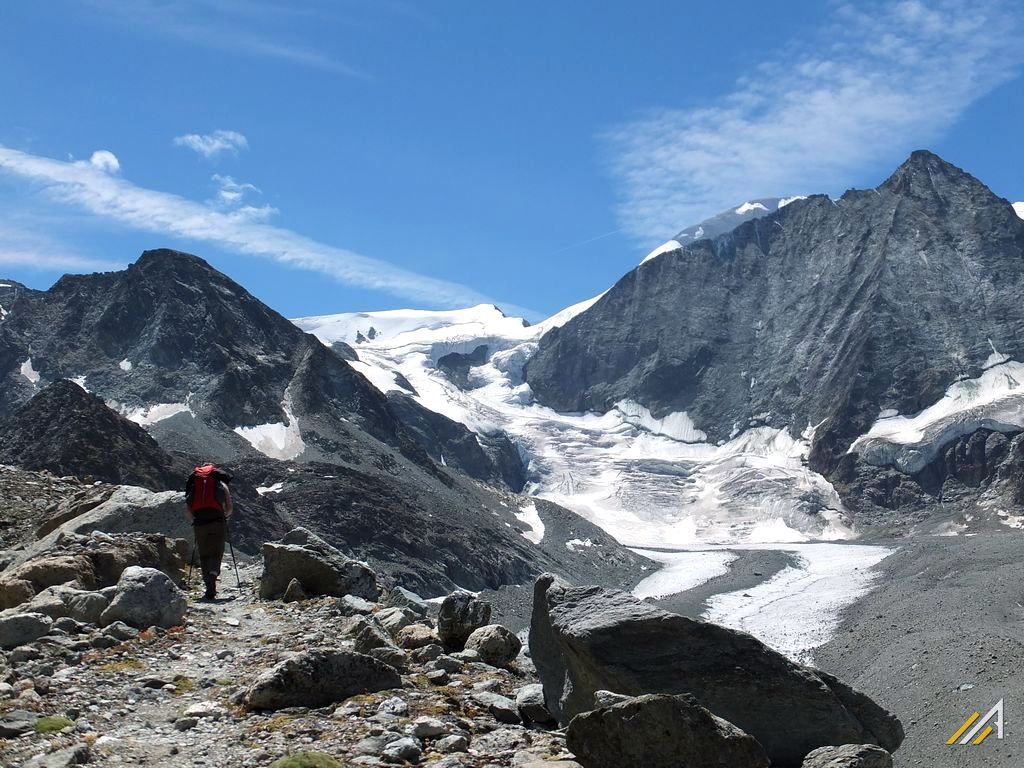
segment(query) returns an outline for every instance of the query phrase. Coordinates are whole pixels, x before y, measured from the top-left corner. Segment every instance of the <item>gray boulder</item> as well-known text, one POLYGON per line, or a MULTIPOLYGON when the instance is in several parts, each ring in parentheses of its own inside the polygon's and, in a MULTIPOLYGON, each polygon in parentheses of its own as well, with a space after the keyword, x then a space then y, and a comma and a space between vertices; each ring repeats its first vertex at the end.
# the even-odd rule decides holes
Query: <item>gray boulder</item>
POLYGON ((353 647, 357 652, 366 654, 377 648, 392 648, 396 647, 391 637, 377 621, 374 616, 364 616, 360 615, 348 618, 348 634, 353 638, 353 647))
POLYGON ((337 702, 358 694, 369 693, 401 687, 401 679, 397 671, 386 663, 366 655, 343 649, 305 651, 283 661, 257 678, 245 693, 243 701, 247 709, 279 709, 293 706, 320 707, 337 702))
POLYGON ((264 599, 274 599, 282 597, 293 579, 298 579, 306 594, 337 596, 353 595, 370 600, 376 600, 379 592, 374 572, 365 564, 348 558, 338 550, 304 528, 297 528, 290 531, 279 543, 269 542, 263 545, 264 564, 259 595, 264 599))
POLYGON ((407 608, 397 607, 390 607, 377 612, 375 616, 377 620, 391 636, 395 637, 401 629, 414 623, 417 618, 417 614, 407 608))
POLYGON ((53 621, 50 617, 40 613, 9 613, 0 615, 0 648, 11 649, 34 641, 46 635, 51 629, 53 621))
POLYGON ((385 602, 386 606, 393 607, 408 608, 421 617, 426 617, 429 613, 430 606, 421 596, 416 593, 401 587, 396 587, 389 592, 385 602))
POLYGON ((441 605, 437 620, 437 632, 442 644, 449 647, 461 649, 474 630, 489 624, 491 615, 491 605, 467 592, 456 592, 446 597, 441 605))
POLYGON ((0 738, 8 739, 17 737, 32 731, 40 717, 35 713, 23 710, 12 710, 0 715, 0 738))
POLYGON ((554 719, 545 704, 543 686, 539 684, 529 684, 522 687, 517 691, 515 701, 518 709, 524 720, 529 722, 544 723, 551 723, 554 719))
POLYGON ((92 758, 91 748, 87 744, 80 744, 48 754, 35 756, 24 764, 25 768, 67 768, 71 766, 82 765, 90 763, 92 758))
POLYGON ((474 702, 488 711, 499 722, 510 724, 521 724, 522 720, 515 702, 505 696, 489 691, 475 691, 470 695, 474 702))
POLYGON ((24 606, 26 610, 43 613, 54 619, 68 617, 83 623, 99 624, 101 613, 109 606, 109 600, 98 591, 83 590, 64 585, 59 585, 46 588, 24 606))
POLYGON ((697 704, 692 697, 681 695, 644 695, 616 705, 580 714, 571 720, 567 734, 567 746, 585 768, 619 768, 623 766, 643 766, 647 768, 719 768, 726 765, 747 768, 768 768, 769 760, 762 746, 751 736, 697 704))
POLYGON ((155 569, 132 566, 124 569, 118 582, 116 591, 110 604, 101 614, 100 623, 104 625, 119 621, 140 629, 155 626, 167 628, 180 625, 187 609, 187 602, 184 594, 164 572, 155 569))
POLYGON ((866 696, 830 676, 792 661, 745 633, 669 613, 620 591, 593 587, 573 587, 546 573, 536 581, 529 649, 544 687, 547 706, 562 725, 593 706, 595 693, 602 689, 629 696, 692 693, 700 704, 758 739, 776 766, 798 766, 810 751, 829 744, 876 743, 893 752, 903 740, 900 721, 866 696))
POLYGON ((815 750, 808 754, 803 763, 801 768, 893 768, 892 756, 885 750, 875 745, 865 744, 848 744, 841 746, 826 746, 815 750))
POLYGON ((522 643, 515 633, 500 625, 490 624, 474 630, 465 643, 465 650, 475 650, 483 663, 498 667, 505 667, 516 659, 522 647, 522 643))

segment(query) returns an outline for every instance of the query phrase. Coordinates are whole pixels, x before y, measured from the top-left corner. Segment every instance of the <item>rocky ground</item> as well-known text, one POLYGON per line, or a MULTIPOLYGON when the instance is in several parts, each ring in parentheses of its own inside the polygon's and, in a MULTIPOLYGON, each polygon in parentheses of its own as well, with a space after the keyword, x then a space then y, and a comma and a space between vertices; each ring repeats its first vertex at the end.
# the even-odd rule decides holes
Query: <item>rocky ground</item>
MULTIPOLYGON (((0 710, 22 709, 44 717, 23 735, 0 741, 0 763, 12 766, 70 765, 68 749, 88 747, 92 762, 105 765, 191 766, 204 765, 263 766, 300 751, 320 751, 353 766, 403 762, 383 755, 388 744, 409 736, 406 758, 421 750, 423 762, 438 766, 508 766, 567 757, 564 734, 549 727, 526 724, 513 703, 517 691, 537 680, 532 669, 521 661, 506 669, 445 656, 446 675, 426 676, 438 663, 410 661, 397 688, 355 697, 320 709, 293 707, 265 712, 248 711, 238 704, 240 696, 257 676, 290 654, 309 649, 352 646, 352 640, 339 639, 351 621, 333 597, 299 602, 259 601, 253 589, 256 567, 243 565, 241 593, 225 573, 227 598, 213 603, 197 602, 191 594, 184 627, 143 632, 94 629, 33 643, 8 655, 18 677, 14 685, 0 685, 0 710)), ((14 728, 0 719, 0 731, 10 738, 14 728)))

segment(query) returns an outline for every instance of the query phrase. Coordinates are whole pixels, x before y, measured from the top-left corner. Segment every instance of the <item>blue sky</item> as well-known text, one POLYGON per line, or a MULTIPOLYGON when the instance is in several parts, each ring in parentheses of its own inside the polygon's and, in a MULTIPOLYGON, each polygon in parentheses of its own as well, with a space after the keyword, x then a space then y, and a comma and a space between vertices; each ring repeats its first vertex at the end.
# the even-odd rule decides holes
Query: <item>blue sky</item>
POLYGON ((170 246, 198 253, 287 316, 411 306, 440 308, 489 301, 536 319, 604 290, 677 230, 749 198, 827 192, 877 185, 915 148, 930 148, 1012 200, 1024 199, 1024 10, 1011 1, 821 2, 698 4, 648 0, 628 3, 351 0, 316 3, 226 0, 67 0, 59 3, 10 2, 0 13, 0 275, 45 289, 61 274, 123 267, 147 248, 170 246))

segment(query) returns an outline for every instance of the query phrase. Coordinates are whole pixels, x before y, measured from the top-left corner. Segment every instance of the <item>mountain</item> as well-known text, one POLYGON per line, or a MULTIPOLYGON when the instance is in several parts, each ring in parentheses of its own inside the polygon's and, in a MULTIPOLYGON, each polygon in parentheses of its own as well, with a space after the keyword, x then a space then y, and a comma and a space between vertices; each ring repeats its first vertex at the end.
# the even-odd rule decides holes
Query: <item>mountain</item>
POLYGON ((147 252, 125 271, 61 278, 49 291, 30 291, 7 281, 0 337, 0 437, 7 437, 0 461, 158 487, 181 488, 184 470, 205 459, 224 464, 235 474, 239 540, 254 548, 267 539, 264 533, 298 520, 419 589, 435 594, 458 585, 475 589, 522 583, 546 569, 586 576, 600 571, 614 583, 628 577, 643 561, 594 527, 551 505, 541 508, 511 492, 525 480, 519 448, 496 428, 482 436, 420 404, 380 392, 349 360, 356 354, 343 342, 325 346, 195 256, 165 249, 147 252), (566 557, 566 539, 590 539, 600 545, 566 557))
MULTIPOLYGON (((653 418, 690 424, 692 433, 721 446, 756 428, 778 429, 807 442, 807 466, 826 478, 854 479, 862 466, 882 484, 892 484, 891 470, 914 480, 914 501, 926 501, 925 485, 912 478, 942 458, 952 443, 982 427, 1014 436, 1024 424, 1019 407, 1024 319, 1024 224, 1009 203, 991 193, 981 182, 929 152, 918 151, 876 189, 846 192, 838 201, 818 194, 792 203, 719 236, 663 253, 626 275, 587 311, 545 334, 524 372, 536 401, 557 411, 606 413, 626 403, 640 404, 653 418)), ((854 508, 876 504, 849 492, 842 499, 854 508)), ((897 499, 882 493, 883 506, 901 506, 897 499)))

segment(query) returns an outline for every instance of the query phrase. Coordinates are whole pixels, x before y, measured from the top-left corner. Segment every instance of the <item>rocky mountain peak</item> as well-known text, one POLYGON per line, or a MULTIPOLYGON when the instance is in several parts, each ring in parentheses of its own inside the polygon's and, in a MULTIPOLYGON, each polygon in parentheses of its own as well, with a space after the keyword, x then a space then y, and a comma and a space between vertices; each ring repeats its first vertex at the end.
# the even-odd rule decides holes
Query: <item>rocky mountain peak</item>
POLYGON ((932 199, 948 202, 953 195, 957 193, 992 199, 997 199, 993 193, 981 182, 960 168, 946 161, 937 155, 927 150, 916 150, 910 156, 889 178, 877 188, 881 191, 888 191, 907 198, 932 199))

